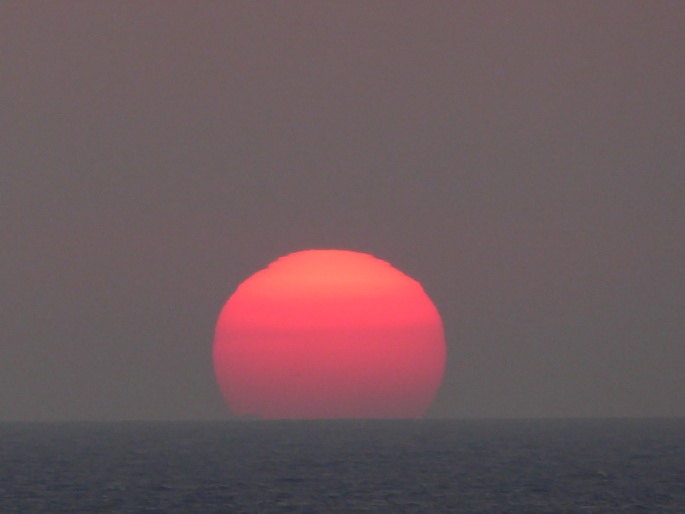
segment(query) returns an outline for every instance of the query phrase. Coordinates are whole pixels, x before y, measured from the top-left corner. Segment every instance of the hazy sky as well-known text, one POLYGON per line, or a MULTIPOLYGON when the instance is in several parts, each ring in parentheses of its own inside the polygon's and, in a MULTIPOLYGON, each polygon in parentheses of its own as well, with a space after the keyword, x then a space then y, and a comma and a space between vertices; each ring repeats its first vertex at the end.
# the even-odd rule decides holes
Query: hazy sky
POLYGON ((685 4, 681 1, 528 2, 494 1, 243 2, 187 1, 1 1, 0 10, 0 420, 228 417, 214 379, 211 358, 214 325, 222 305, 242 280, 281 255, 308 248, 341 248, 372 253, 420 281, 443 315, 448 344, 448 371, 433 412, 435 416, 685 416, 685 4))

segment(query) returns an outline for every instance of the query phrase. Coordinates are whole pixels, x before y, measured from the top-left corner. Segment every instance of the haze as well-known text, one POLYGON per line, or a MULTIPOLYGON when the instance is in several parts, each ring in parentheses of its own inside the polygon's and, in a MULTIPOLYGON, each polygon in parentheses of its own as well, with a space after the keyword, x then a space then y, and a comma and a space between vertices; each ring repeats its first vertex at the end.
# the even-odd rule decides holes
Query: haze
POLYGON ((279 256, 309 248, 341 248, 374 254, 421 282, 443 316, 448 346, 447 374, 431 415, 446 417, 685 416, 685 144, 685 10, 681 2, 506 2, 115 2, 7 0, 0 9, 0 261, 2 281, 0 315, 0 420, 153 419, 208 419, 229 417, 212 372, 212 334, 221 307, 240 282, 279 256))

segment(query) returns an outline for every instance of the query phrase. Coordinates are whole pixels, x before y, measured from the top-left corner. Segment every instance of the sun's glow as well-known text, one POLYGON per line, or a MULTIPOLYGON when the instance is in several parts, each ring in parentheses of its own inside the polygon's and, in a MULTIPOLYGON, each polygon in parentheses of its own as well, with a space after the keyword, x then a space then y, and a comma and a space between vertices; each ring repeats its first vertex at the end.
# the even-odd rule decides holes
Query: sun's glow
POLYGON ((215 372, 222 392, 229 406, 236 414, 278 418, 402 417, 422 416, 430 405, 442 379, 445 357, 444 335, 439 314, 419 283, 383 261, 366 254, 339 250, 309 250, 282 257, 242 283, 223 308, 217 324, 214 349, 215 372))

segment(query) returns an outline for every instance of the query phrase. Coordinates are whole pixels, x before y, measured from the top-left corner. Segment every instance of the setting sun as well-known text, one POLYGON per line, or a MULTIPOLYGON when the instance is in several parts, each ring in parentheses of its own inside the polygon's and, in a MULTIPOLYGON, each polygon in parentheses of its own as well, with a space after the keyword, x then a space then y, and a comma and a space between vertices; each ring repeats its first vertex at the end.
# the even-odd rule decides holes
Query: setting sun
POLYGON ((445 361, 444 335, 439 313, 419 283, 385 262, 367 254, 338 250, 310 250, 287 255, 244 281, 224 306, 217 323, 214 347, 214 366, 219 385, 229 407, 238 415, 272 418, 401 418, 422 416, 431 404, 442 379, 445 361))

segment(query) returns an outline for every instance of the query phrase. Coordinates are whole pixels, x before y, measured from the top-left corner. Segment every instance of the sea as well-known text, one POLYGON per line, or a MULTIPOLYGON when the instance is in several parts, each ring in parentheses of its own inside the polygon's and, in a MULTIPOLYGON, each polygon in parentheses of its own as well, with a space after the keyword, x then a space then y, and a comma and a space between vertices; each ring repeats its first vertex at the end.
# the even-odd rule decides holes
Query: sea
POLYGON ((0 424, 0 513, 269 513, 273 512, 336 513, 374 512, 409 513, 685 513, 685 419, 485 420, 424 419, 420 420, 376 420, 157 422, 0 424))

